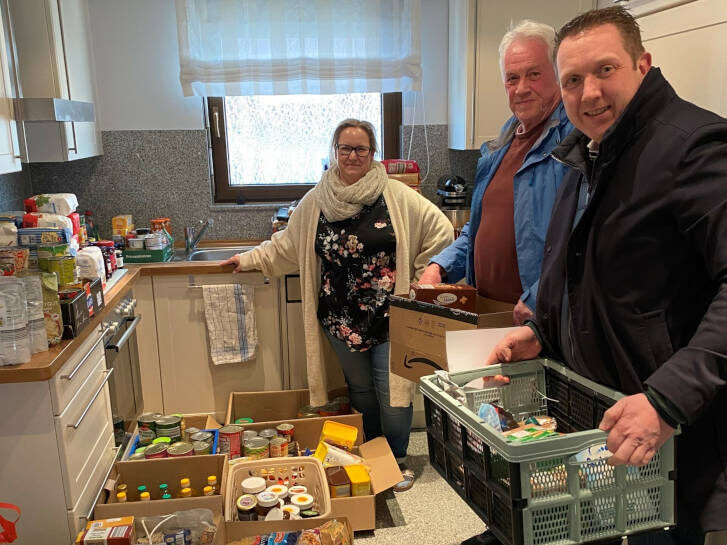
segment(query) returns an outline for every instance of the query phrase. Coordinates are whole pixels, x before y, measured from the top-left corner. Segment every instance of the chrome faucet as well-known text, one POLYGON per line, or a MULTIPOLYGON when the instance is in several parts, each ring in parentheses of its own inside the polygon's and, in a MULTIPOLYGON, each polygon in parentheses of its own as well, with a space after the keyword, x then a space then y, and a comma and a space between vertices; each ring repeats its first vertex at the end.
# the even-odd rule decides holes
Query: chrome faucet
POLYGON ((184 227, 185 241, 185 252, 188 258, 196 248, 208 228, 214 224, 213 218, 208 218, 205 222, 199 221, 199 230, 195 233, 195 227, 184 227))

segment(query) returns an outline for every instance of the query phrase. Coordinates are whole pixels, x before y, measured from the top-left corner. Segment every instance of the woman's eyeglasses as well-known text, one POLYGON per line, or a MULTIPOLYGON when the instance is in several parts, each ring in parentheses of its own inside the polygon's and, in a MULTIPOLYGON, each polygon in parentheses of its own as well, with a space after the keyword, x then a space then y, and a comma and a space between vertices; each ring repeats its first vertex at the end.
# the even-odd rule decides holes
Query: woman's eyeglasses
POLYGON ((370 154, 371 148, 366 146, 360 146, 354 147, 346 145, 336 145, 337 152, 344 156, 350 156, 351 152, 355 151, 356 155, 359 157, 365 157, 370 154))

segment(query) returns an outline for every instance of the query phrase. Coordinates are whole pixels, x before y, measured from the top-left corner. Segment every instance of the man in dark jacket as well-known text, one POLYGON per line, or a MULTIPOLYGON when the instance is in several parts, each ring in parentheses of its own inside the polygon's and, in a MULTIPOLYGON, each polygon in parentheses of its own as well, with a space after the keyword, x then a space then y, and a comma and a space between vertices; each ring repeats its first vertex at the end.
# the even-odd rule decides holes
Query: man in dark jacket
POLYGON ((627 10, 617 7, 587 12, 565 25, 558 33, 556 55, 562 95, 567 114, 577 129, 555 149, 552 156, 573 168, 561 186, 546 239, 536 318, 500 342, 486 363, 515 361, 543 354, 562 360, 578 373, 628 394, 604 414, 600 428, 609 432, 607 442, 612 464, 645 465, 680 424, 683 432, 677 438, 677 527, 674 538, 680 543, 703 543, 705 532, 727 530, 727 228, 727 120, 679 98, 643 49, 638 26, 627 10))

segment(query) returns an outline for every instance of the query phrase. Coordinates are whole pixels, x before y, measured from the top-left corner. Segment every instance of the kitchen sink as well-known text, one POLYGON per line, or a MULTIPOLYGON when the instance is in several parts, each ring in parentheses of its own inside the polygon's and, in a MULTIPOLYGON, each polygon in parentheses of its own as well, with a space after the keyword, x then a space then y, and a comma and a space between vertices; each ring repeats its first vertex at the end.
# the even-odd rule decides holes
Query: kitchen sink
POLYGON ((229 247, 225 247, 203 248, 194 250, 187 259, 189 261, 222 261, 227 259, 236 254, 248 251, 254 248, 254 246, 233 246, 229 247))

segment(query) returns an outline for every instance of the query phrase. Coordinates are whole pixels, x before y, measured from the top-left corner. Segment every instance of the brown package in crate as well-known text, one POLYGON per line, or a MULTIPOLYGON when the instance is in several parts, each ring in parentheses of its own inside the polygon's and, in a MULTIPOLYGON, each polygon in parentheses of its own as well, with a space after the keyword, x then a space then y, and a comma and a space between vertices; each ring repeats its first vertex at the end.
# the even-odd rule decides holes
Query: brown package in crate
POLYGON ((472 312, 476 312, 476 288, 463 284, 447 284, 443 283, 435 284, 420 284, 415 282, 410 284, 410 291, 409 298, 415 300, 433 304, 449 308, 462 310, 472 312))

